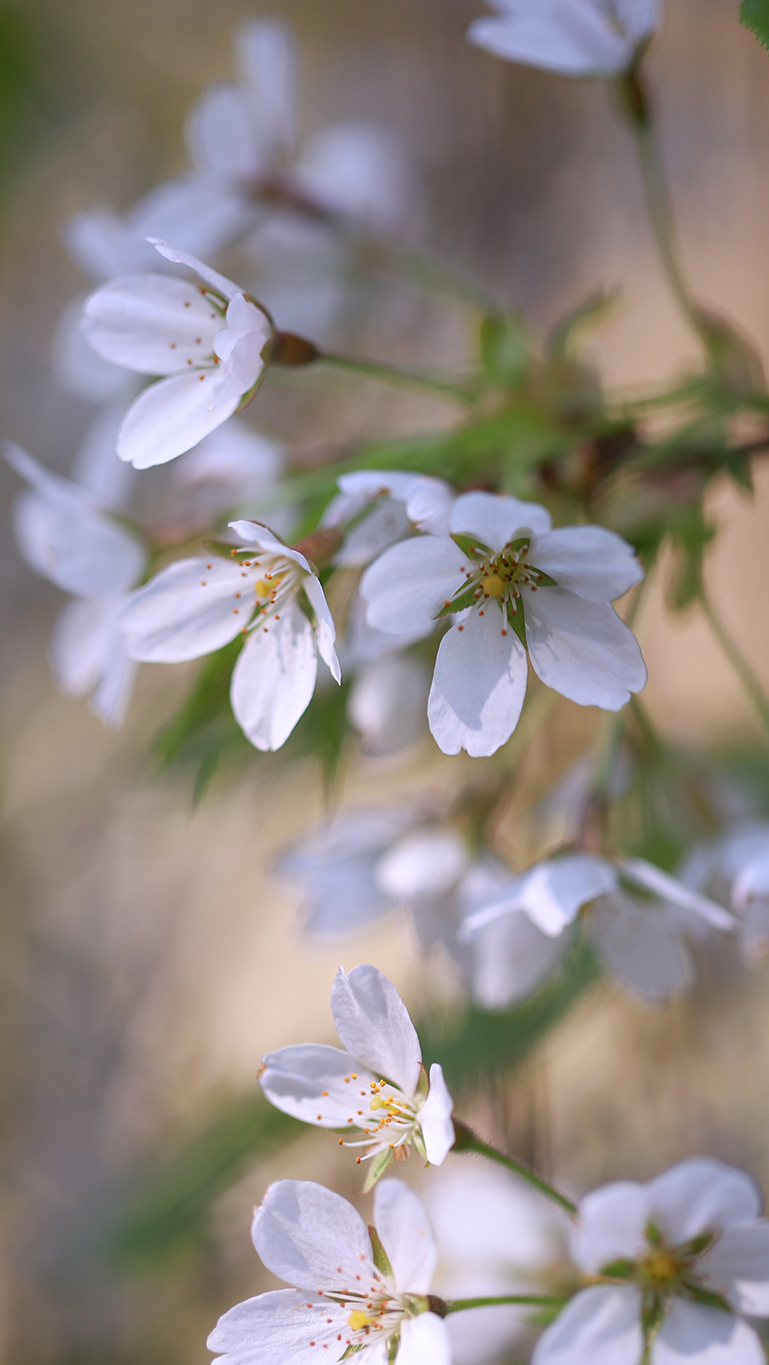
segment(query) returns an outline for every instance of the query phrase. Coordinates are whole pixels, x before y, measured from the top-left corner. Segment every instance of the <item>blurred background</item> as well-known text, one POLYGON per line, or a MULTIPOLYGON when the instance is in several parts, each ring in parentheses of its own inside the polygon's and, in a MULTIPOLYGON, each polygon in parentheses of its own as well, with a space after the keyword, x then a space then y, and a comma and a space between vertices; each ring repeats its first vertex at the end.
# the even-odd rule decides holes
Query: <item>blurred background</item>
MULTIPOLYGON (((327 1001, 335 967, 370 960, 390 975, 420 1015, 427 1009, 414 947, 405 925, 394 921, 322 951, 299 939, 296 896, 270 872, 276 852, 324 812, 322 775, 310 758, 280 765, 261 755, 218 778, 194 810, 186 776, 158 773, 149 742, 183 695, 190 668, 145 669, 125 728, 106 731, 82 703, 56 694, 45 651, 62 596, 24 567, 14 545, 10 509, 19 481, 2 467, 2 757, 3 1197, 0 1234, 4 1264, 0 1336, 10 1365, 122 1365, 206 1361, 205 1335, 224 1308, 268 1285, 247 1238, 251 1208, 272 1178, 322 1178, 354 1197, 356 1169, 330 1138, 270 1119, 256 1103, 256 1071, 263 1052, 289 1042, 333 1040, 327 1001)), ((601 82, 570 82, 502 62, 467 45, 463 37, 482 0, 391 0, 383 7, 342 0, 276 0, 263 12, 239 0, 68 0, 0 4, 0 242, 2 432, 59 472, 68 472, 93 410, 55 384, 49 356, 61 308, 88 284, 61 244, 62 227, 75 212, 105 204, 122 211, 159 181, 184 169, 184 115, 204 84, 230 75, 232 34, 243 20, 270 12, 295 24, 301 49, 301 132, 347 118, 376 121, 401 136, 425 181, 428 246, 545 328, 598 285, 622 289, 614 315, 590 344, 611 386, 634 393, 667 380, 694 359, 694 344, 675 311, 653 253, 631 143, 601 82)), ((693 997, 657 1012, 600 985, 522 1066, 460 1096, 459 1113, 538 1162, 574 1193, 618 1175, 644 1177, 698 1150, 743 1164, 769 1182, 769 1004, 765 971, 743 972, 722 946, 693 997)), ((671 0, 650 64, 684 252, 695 293, 729 314, 769 358, 768 177, 769 57, 737 22, 735 0, 671 0)), ((753 744, 756 732, 746 703, 696 613, 670 618, 656 586, 645 602, 639 633, 650 670, 648 708, 663 733, 706 749, 753 744)), ((274 383, 259 398, 258 426, 302 450, 436 424, 435 404, 364 388, 274 383)), ((711 510, 724 528, 707 570, 712 592, 761 677, 769 684, 766 584, 769 571, 769 479, 759 466, 756 502, 717 486, 711 510)), ((361 353, 425 367, 462 364, 471 352, 474 321, 402 284, 350 332, 361 353)), ((397 761, 348 755, 334 797, 338 805, 450 788, 468 778, 471 761, 444 759, 428 738, 397 761)), ((559 702, 518 780, 537 798, 589 742, 594 717, 559 702)), ((453 985, 444 963, 433 960, 427 988, 434 1017, 449 1006, 453 985)), ((171 496, 148 474, 146 502, 171 496)))

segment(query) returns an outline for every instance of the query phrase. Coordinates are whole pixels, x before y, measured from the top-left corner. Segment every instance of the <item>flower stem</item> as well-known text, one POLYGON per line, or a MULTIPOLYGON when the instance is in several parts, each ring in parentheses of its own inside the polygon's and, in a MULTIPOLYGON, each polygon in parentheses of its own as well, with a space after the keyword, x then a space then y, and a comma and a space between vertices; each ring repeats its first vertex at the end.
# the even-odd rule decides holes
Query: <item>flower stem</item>
POLYGON ((703 587, 700 592, 700 601, 703 612, 725 656, 729 661, 754 705, 765 729, 769 734, 769 699, 760 681, 727 630, 710 597, 703 587))
MULTIPOLYGON (((453 1148, 454 1152, 474 1152, 495 1161, 524 1179, 531 1185, 571 1215, 577 1214, 577 1206, 524 1163, 507 1155, 484 1141, 467 1126, 456 1118, 453 1120, 456 1136, 456 1140, 453 1148)), ((474 1303, 463 1303, 463 1306, 475 1306, 474 1303)))
POLYGON ((416 373, 379 363, 331 353, 323 352, 318 358, 319 362, 333 366, 339 369, 390 384, 413 389, 465 405, 472 401, 471 395, 463 387, 439 380, 430 376, 416 373))
POLYGON ((471 1309, 492 1306, 509 1304, 539 1307, 560 1307, 567 1301, 564 1297, 533 1295, 505 1295, 452 1300, 445 1301, 445 1311, 446 1315, 471 1309))
POLYGON ((655 132, 649 97, 642 76, 639 62, 620 78, 618 83, 622 106, 634 133, 651 227, 665 272, 673 294, 687 320, 708 350, 708 341, 703 324, 702 314, 695 304, 682 267, 670 192, 657 138, 655 132))

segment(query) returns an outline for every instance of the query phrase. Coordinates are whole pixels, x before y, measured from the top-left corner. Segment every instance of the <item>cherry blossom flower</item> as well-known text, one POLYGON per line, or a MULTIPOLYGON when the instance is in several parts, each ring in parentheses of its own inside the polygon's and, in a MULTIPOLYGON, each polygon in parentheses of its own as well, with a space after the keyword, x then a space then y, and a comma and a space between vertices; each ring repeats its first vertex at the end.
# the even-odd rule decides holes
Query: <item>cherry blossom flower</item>
POLYGON ((244 545, 241 551, 248 559, 191 558, 174 562, 129 597, 120 620, 129 656, 141 660, 170 663, 196 658, 220 648, 243 633, 247 638, 233 670, 230 695, 234 715, 250 742, 263 751, 281 748, 314 695, 319 654, 338 683, 340 674, 334 646, 335 628, 320 582, 303 554, 279 541, 267 528, 249 520, 229 523, 244 545), (310 620, 298 600, 302 592, 315 621, 310 620))
MULTIPOLYGON (((572 1287, 575 1279, 568 1252, 569 1219, 563 1212, 516 1177, 472 1155, 463 1155, 461 1162, 428 1174, 420 1191, 435 1235, 438 1257, 433 1289, 444 1300, 485 1296, 559 1294, 572 1287)), ((453 1314, 446 1318, 455 1365, 486 1365, 513 1358, 532 1340, 531 1310, 512 1305, 500 1305, 478 1312, 453 1314)))
POLYGON ((335 1361, 356 1353, 379 1365, 398 1360, 401 1365, 450 1365, 450 1344, 446 1322, 431 1310, 428 1297, 436 1259, 434 1240, 422 1204, 402 1181, 390 1179, 378 1186, 374 1199, 375 1228, 370 1231, 352 1206, 339 1195, 315 1183, 283 1180, 271 1185, 253 1220, 252 1235, 257 1252, 268 1269, 295 1288, 267 1292, 244 1302, 223 1316, 207 1341, 210 1349, 221 1356, 223 1365, 306 1365, 316 1357, 335 1361))
POLYGON ((395 1158, 403 1160, 410 1144, 431 1164, 440 1165, 456 1139, 451 1118, 452 1104, 439 1063, 433 1063, 428 1076, 423 1065, 418 1037, 404 1004, 392 983, 373 966, 363 965, 348 974, 340 967, 331 993, 331 1009, 337 1031, 345 1050, 323 1045, 288 1046, 264 1057, 259 1081, 267 1098, 279 1109, 312 1125, 354 1133, 352 1140, 339 1139, 341 1145, 365 1149, 357 1162, 372 1160, 364 1188, 370 1189, 395 1158))
POLYGON ((466 918, 459 936, 478 937, 474 990, 479 1002, 488 1008, 503 1008, 530 993, 562 960, 573 944, 571 928, 583 912, 589 940, 606 969, 633 993, 650 1002, 661 1001, 692 985, 693 969, 685 938, 714 930, 733 930, 736 922, 727 910, 641 858, 612 860, 583 852, 568 853, 536 863, 466 918), (645 893, 644 900, 628 890, 645 893))
POLYGON ((90 344, 105 359, 140 373, 166 376, 145 389, 130 407, 120 431, 116 453, 139 469, 164 463, 189 450, 252 398, 265 371, 264 349, 272 334, 272 325, 263 309, 240 291, 238 286, 188 253, 156 242, 157 250, 169 260, 192 268, 204 282, 202 286, 174 277, 152 274, 125 276, 111 281, 91 295, 85 306, 83 329, 90 344))
POLYGON ((528 0, 488 0, 497 17, 477 19, 471 25, 467 35, 470 41, 505 59, 540 67, 570 76, 613 76, 622 74, 631 64, 640 46, 655 30, 659 22, 659 0, 538 0, 535 6, 528 0))
POLYGON ((698 1158, 683 1161, 649 1183, 622 1182, 601 1187, 582 1199, 572 1245, 574 1257, 589 1281, 539 1339, 531 1365, 638 1365, 642 1359, 652 1365, 762 1365, 766 1357, 758 1335, 742 1316, 769 1317, 769 1223, 760 1216, 762 1200, 751 1177, 714 1159, 698 1158))
POLYGON ((456 498, 450 513, 450 535, 422 535, 389 547, 366 571, 360 588, 368 604, 368 623, 380 631, 426 637, 444 615, 455 619, 439 647, 428 705, 430 730, 443 753, 456 754, 463 748, 473 756, 489 756, 508 740, 518 721, 526 692, 527 654, 540 680, 577 703, 617 710, 645 685, 646 671, 636 639, 609 604, 644 577, 630 546, 616 534, 595 525, 553 529, 545 508, 510 497, 474 491, 456 498))
POLYGON ((419 531, 448 536, 450 512, 455 495, 450 485, 443 480, 429 476, 395 471, 364 470, 341 474, 338 480, 339 494, 329 503, 321 524, 342 529, 349 526, 342 546, 336 556, 336 564, 347 567, 363 567, 391 545, 419 531))
POLYGON ((97 495, 86 487, 48 472, 21 448, 9 443, 5 456, 30 487, 17 501, 14 514, 17 541, 23 557, 34 569, 76 599, 65 607, 56 624, 51 644, 51 659, 56 680, 64 694, 89 697, 92 709, 106 724, 120 725, 127 709, 136 669, 126 651, 119 626, 120 613, 130 590, 142 575, 147 557, 141 542, 115 518, 97 495))
POLYGON ((719 839, 712 840, 694 851, 681 870, 681 877, 687 883, 729 905, 737 917, 741 949, 747 961, 754 964, 765 961, 769 953, 769 824, 752 820, 740 823, 719 839))

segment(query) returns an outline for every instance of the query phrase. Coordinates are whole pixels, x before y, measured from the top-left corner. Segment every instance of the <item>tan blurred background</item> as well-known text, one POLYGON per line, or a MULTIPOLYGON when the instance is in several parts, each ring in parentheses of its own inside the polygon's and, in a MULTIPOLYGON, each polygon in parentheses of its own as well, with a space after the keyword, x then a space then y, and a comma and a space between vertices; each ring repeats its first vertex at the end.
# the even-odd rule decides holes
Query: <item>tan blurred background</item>
MULTIPOLYGON (((248 771, 220 779, 194 814, 184 779, 154 778, 147 742, 182 693, 185 670, 145 668, 126 729, 104 732, 82 703, 58 698, 49 675, 45 642, 61 597, 20 564, 6 510, 0 553, 5 659, 2 705, 3 878, 2 882, 4 1197, 0 1218, 6 1285, 0 1306, 7 1359, 18 1365, 75 1365, 205 1361, 204 1336, 220 1311, 262 1284, 247 1236, 251 1205, 277 1174, 327 1178, 353 1194, 350 1166, 319 1133, 263 1162, 242 1161, 237 1182, 174 1257, 124 1264, 106 1251, 111 1220, 150 1170, 253 1087, 260 1054, 278 1044, 330 1036, 327 1000, 334 967, 373 960, 416 1002, 415 956, 405 928, 392 923, 328 952, 309 948, 297 938, 296 900, 267 874, 272 854, 322 812, 321 778, 308 762, 283 770, 256 755, 248 771)), ((631 145, 600 83, 571 83, 500 62, 464 44, 464 32, 481 0, 392 0, 384 7, 343 0, 274 0, 268 11, 295 21, 302 48, 302 127, 353 117, 380 121, 405 138, 428 183, 431 245, 545 326, 599 284, 623 287, 622 307, 593 345, 612 385, 630 389, 663 381, 695 357, 692 342, 671 304, 650 243, 631 145)), ((66 4, 0 5, 0 260, 3 432, 65 472, 90 415, 86 405, 58 391, 51 377, 47 351, 60 308, 84 283, 60 244, 60 226, 73 212, 102 202, 123 209, 160 179, 183 168, 183 114, 205 82, 230 74, 232 28, 258 11, 239 0, 71 0, 66 4)), ((745 975, 728 961, 705 964, 705 983, 692 1000, 655 1013, 604 988, 577 1011, 505 1096, 514 1136, 535 1125, 541 1158, 574 1190, 616 1174, 643 1175, 699 1149, 744 1163, 769 1181, 769 1013, 765 974, 745 975)), ((697 294, 731 314, 769 357, 769 178, 769 58, 737 23, 733 0, 668 0, 666 27, 651 62, 686 261, 697 294)), ((752 733, 752 716, 697 616, 666 620, 657 590, 646 603, 640 632, 650 671, 648 705, 662 731, 699 745, 752 733)), ((714 595, 768 685, 769 476, 759 469, 755 506, 725 487, 713 495, 724 533, 707 571, 714 595)), ((268 392, 258 420, 289 440, 328 440, 434 423, 436 411, 409 398, 310 399, 268 392)), ((347 763, 340 803, 449 786, 468 775, 470 761, 445 759, 427 742, 398 763, 347 763)), ((471 342, 465 322, 418 302, 398 333, 365 330, 368 353, 426 365, 462 361, 471 342)), ((557 770, 589 735, 592 721, 565 705, 556 709, 547 740, 557 770)), ((6 509, 17 487, 9 470, 0 470, 6 509)), ((448 987, 438 964, 429 988, 439 999, 448 987)), ((490 1127, 500 1119, 488 1094, 481 1112, 490 1127)))

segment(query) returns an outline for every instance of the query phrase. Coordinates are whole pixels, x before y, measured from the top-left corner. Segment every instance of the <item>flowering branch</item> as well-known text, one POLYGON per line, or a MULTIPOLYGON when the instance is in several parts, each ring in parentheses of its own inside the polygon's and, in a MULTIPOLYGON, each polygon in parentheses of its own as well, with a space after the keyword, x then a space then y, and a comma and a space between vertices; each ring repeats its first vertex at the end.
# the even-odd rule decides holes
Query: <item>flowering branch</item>
MULTIPOLYGON (((523 1162, 507 1155, 484 1141, 462 1122, 454 1118, 453 1122, 456 1136, 453 1152, 474 1152, 484 1156, 514 1172, 571 1215, 576 1215, 577 1206, 523 1162)), ((468 1302, 462 1306, 478 1306, 468 1302)))

